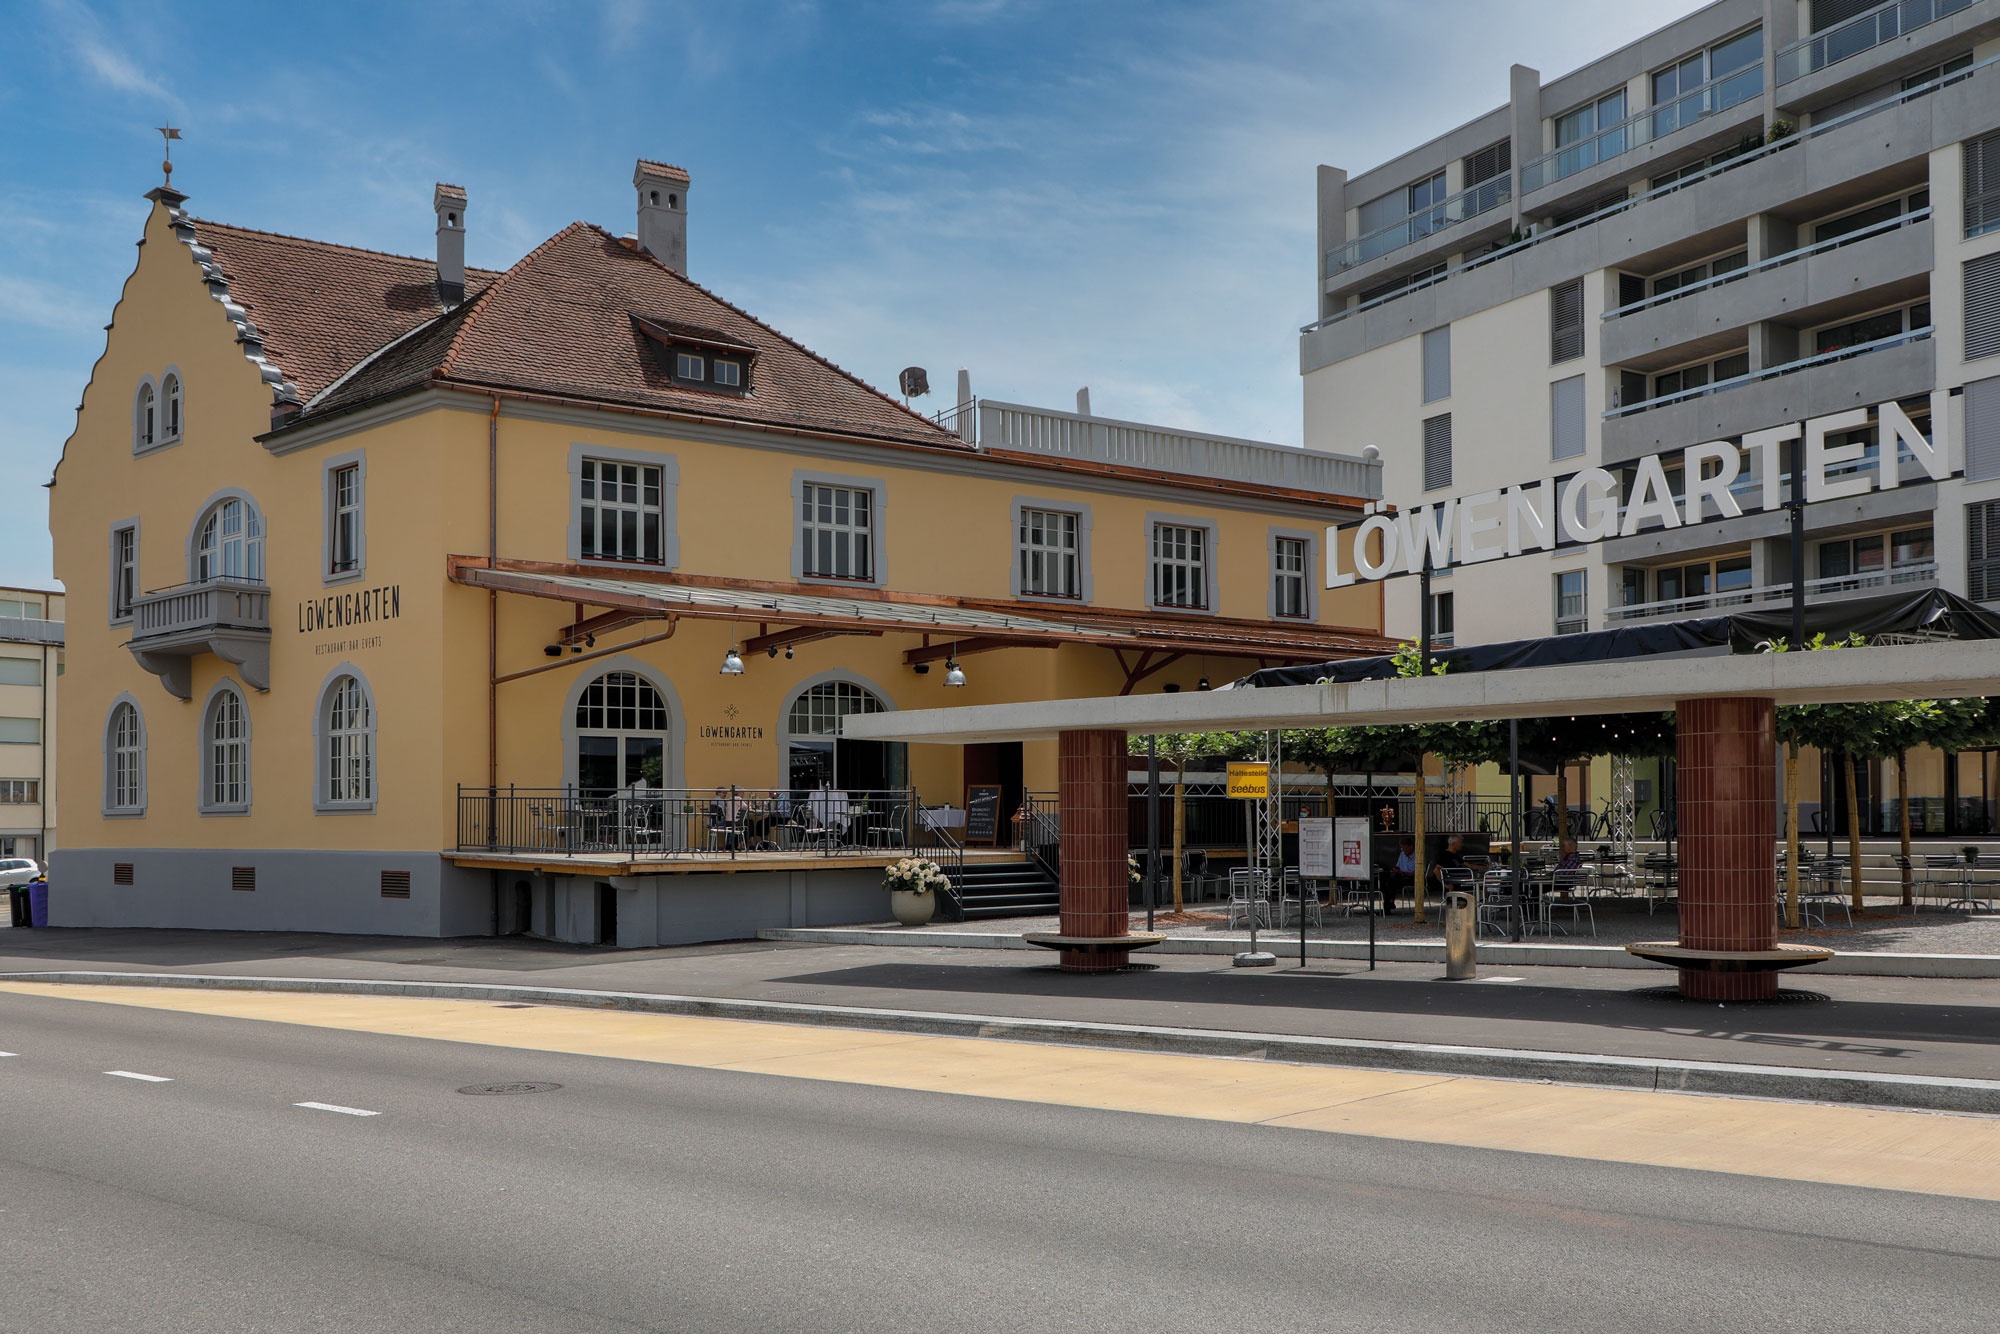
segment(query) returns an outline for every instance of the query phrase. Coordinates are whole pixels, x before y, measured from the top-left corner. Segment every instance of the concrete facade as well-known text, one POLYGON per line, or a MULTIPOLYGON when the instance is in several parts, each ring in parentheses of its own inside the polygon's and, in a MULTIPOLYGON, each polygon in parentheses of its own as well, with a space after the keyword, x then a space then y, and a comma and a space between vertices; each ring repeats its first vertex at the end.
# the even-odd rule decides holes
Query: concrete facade
POLYGON ((56 764, 58 686, 65 669, 65 595, 57 591, 0 587, 0 823, 0 857, 29 857, 45 863, 58 844, 56 764))

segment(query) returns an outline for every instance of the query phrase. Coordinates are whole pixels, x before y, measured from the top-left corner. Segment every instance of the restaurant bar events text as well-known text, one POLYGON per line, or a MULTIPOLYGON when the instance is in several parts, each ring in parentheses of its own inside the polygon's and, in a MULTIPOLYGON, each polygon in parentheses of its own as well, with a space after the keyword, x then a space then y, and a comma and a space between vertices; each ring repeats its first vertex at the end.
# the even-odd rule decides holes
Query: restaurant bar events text
POLYGON ((1796 454, 1807 505, 1898 487, 1906 452, 1932 481, 1952 475, 1947 433, 1949 393, 1935 390, 1931 398, 1929 438, 1896 402, 1876 406, 1875 457, 1870 467, 1866 440, 1828 445, 1828 439, 1867 427, 1870 410, 1858 408, 1745 434, 1740 444, 1721 439, 1680 450, 1683 495, 1674 496, 1661 455, 1645 455, 1634 462, 1629 491, 1607 467, 1586 467, 1571 475, 1419 505, 1396 513, 1371 512, 1353 532, 1352 571, 1342 570, 1338 526, 1326 532, 1326 588, 1421 572, 1427 553, 1433 570, 1635 534, 1650 528, 1668 529, 1739 517, 1749 509, 1782 510, 1788 500, 1784 454, 1796 454), (1741 498, 1731 489, 1741 478, 1754 481, 1741 498))

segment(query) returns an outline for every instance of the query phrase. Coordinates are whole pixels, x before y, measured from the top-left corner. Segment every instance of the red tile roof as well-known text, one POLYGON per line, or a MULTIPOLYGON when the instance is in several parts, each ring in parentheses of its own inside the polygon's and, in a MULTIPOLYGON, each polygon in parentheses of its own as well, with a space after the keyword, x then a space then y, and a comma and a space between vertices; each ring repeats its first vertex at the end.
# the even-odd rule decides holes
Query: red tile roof
POLYGON ((637 159, 637 166, 650 175, 658 175, 678 180, 687 184, 692 180, 685 170, 675 165, 644 159, 637 159))

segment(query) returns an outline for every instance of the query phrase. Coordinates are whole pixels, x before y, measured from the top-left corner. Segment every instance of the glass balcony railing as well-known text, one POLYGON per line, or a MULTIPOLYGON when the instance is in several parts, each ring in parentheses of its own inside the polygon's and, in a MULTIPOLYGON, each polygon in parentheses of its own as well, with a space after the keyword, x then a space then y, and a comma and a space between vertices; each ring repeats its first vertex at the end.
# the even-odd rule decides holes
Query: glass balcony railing
POLYGON ((1776 82, 1782 85, 1873 48, 1971 6, 1975 0, 1891 0, 1891 2, 1780 50, 1775 57, 1776 82))
POLYGON ((1763 65, 1756 64, 1715 79, 1671 101, 1646 110, 1526 164, 1522 170, 1522 189, 1528 194, 1761 95, 1763 88, 1763 65))
POLYGON ((1607 420, 1625 417, 1697 398, 1705 397, 1745 385, 1796 373, 1838 361, 1929 339, 1935 333, 1932 325, 1925 326, 1856 345, 1836 348, 1790 362, 1715 381, 1705 385, 1610 408, 1600 415, 1607 420))
POLYGON ((1326 258, 1326 276, 1330 277, 1380 256, 1415 243, 1458 223, 1487 212, 1512 200, 1511 174, 1502 174, 1465 190, 1388 227, 1382 228, 1328 251, 1326 258))

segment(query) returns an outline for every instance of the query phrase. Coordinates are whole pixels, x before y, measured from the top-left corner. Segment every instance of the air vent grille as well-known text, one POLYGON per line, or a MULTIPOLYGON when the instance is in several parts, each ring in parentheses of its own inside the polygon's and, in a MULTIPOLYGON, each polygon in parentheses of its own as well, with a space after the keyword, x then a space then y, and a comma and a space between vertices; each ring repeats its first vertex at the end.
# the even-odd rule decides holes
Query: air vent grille
POLYGON ((256 868, 252 866, 234 866, 231 872, 231 889, 237 891, 254 891, 256 887, 256 868))
POLYGON ((409 899, 411 895, 411 873, 406 870, 383 870, 380 877, 380 893, 383 898, 409 899))
POLYGON ((135 883, 134 872, 134 865, 130 863, 114 863, 112 880, 114 885, 125 886, 130 886, 135 883))

